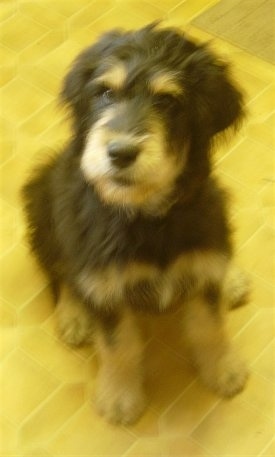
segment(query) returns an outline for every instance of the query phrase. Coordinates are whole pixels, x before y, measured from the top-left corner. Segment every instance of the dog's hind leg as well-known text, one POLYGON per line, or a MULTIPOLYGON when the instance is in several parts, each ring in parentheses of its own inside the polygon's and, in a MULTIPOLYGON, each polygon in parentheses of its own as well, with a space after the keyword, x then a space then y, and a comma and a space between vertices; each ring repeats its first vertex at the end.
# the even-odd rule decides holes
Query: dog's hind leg
POLYGON ((186 304, 183 322, 184 334, 192 359, 202 381, 212 390, 222 397, 232 397, 242 391, 247 381, 248 373, 244 363, 240 359, 233 348, 226 334, 225 327, 221 313, 211 305, 204 296, 200 296, 186 304))
POLYGON ((121 314, 105 316, 98 320, 99 325, 96 334, 96 342, 100 363, 100 367, 97 384, 97 390, 96 405, 99 413, 104 416, 107 420, 113 423, 129 424, 135 422, 142 413, 145 406, 145 398, 143 390, 143 343, 134 317, 130 311, 122 310, 121 314))
POLYGON ((84 304, 76 298, 67 286, 62 285, 60 291, 59 297, 56 310, 57 326, 57 330, 60 337, 65 343, 71 346, 79 346, 87 342, 92 341, 93 331, 93 325, 92 316, 84 304))

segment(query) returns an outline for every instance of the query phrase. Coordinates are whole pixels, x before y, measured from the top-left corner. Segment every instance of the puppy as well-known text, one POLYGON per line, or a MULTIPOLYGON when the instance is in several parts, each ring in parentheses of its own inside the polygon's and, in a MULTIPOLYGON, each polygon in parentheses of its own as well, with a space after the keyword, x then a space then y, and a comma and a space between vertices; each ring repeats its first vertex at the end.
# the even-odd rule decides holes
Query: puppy
POLYGON ((77 58, 65 79, 61 97, 71 110, 73 121, 72 139, 62 153, 38 170, 23 189, 31 247, 57 295, 57 319, 60 336, 70 345, 79 345, 94 336, 101 364, 98 377, 97 404, 99 412, 112 422, 127 424, 136 421, 145 406, 142 339, 135 318, 136 310, 159 313, 183 306, 182 332, 194 363, 203 382, 222 397, 231 397, 241 391, 246 383, 247 371, 232 348, 224 327, 224 310, 239 305, 246 293, 246 286, 231 268, 232 249, 226 207, 226 196, 211 174, 211 147, 216 136, 230 127, 237 127, 243 116, 243 96, 231 80, 228 68, 206 46, 194 43, 176 29, 162 29, 154 24, 137 31, 124 32, 115 30, 105 34, 77 58))

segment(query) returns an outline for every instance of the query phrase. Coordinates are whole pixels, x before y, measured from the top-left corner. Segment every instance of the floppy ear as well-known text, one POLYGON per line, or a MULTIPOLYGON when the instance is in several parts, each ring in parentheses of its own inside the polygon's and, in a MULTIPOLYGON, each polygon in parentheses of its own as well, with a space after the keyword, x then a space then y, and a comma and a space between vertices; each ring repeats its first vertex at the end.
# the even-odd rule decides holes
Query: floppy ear
POLYGON ((230 78, 228 66, 220 61, 203 46, 190 56, 186 64, 186 74, 188 81, 192 86, 192 93, 194 94, 196 109, 196 114, 201 123, 209 128, 210 135, 214 135, 232 126, 237 127, 244 116, 243 99, 242 94, 230 78))
POLYGON ((60 96, 62 102, 66 104, 75 110, 81 103, 83 98, 82 96, 83 90, 86 84, 96 68, 96 62, 97 58, 94 54, 93 47, 87 49, 78 56, 73 63, 68 73, 64 79, 62 88, 60 96))
POLYGON ((71 107, 75 116, 79 117, 84 113, 89 101, 85 95, 85 88, 87 84, 92 78, 95 71, 98 65, 99 59, 102 59, 108 50, 113 44, 117 38, 121 36, 121 32, 118 30, 113 30, 103 35, 102 35, 96 43, 85 50, 76 58, 64 80, 60 95, 61 101, 71 107))

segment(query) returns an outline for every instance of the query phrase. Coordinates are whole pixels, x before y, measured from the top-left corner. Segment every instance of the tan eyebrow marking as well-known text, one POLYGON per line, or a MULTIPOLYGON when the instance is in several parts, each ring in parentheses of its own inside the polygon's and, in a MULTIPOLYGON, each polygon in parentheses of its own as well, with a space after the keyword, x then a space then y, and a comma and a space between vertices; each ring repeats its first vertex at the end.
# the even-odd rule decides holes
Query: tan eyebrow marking
POLYGON ((127 72, 125 66, 120 62, 115 62, 109 69, 98 78, 97 77, 97 82, 99 82, 115 90, 118 90, 122 88, 126 80, 127 74, 127 72))
POLYGON ((149 82, 149 86, 153 93, 156 94, 170 94, 176 96, 181 95, 183 94, 183 90, 182 86, 178 83, 176 79, 176 75, 172 73, 157 73, 149 82))

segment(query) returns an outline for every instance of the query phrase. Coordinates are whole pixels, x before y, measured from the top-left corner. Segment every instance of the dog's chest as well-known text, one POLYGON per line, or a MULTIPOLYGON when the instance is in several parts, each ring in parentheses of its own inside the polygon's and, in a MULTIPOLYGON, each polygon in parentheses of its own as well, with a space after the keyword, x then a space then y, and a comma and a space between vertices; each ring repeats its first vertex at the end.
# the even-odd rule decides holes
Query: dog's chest
POLYGON ((103 211, 93 222, 93 229, 86 232, 89 239, 82 240, 83 251, 80 257, 83 261, 76 278, 76 285, 82 295, 95 306, 99 308, 112 308, 127 304, 137 308, 153 311, 164 310, 185 300, 201 285, 213 277, 220 276, 220 271, 224 260, 216 253, 202 243, 200 231, 193 229, 199 225, 195 223, 189 213, 175 210, 170 216, 163 220, 142 218, 130 222, 103 211))
POLYGON ((133 263, 122 269, 112 266, 105 269, 100 272, 86 272, 81 274, 78 281, 78 285, 85 296, 97 307, 111 308, 121 306, 121 304, 127 304, 135 308, 151 311, 162 311, 179 301, 183 294, 187 292, 190 281, 189 275, 175 275, 175 273, 171 268, 163 271, 155 267, 139 263, 133 263))
POLYGON ((179 255, 176 260, 163 269, 148 263, 136 262, 129 262, 122 267, 113 263, 102 270, 84 270, 78 277, 78 287, 82 294, 95 306, 99 308, 115 308, 125 304, 130 305, 136 308, 151 311, 163 311, 188 299, 202 287, 214 281, 220 281, 224 274, 227 263, 226 258, 218 253, 209 251, 195 251, 179 255))

